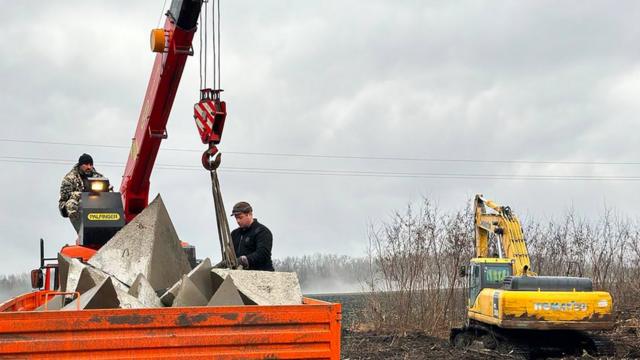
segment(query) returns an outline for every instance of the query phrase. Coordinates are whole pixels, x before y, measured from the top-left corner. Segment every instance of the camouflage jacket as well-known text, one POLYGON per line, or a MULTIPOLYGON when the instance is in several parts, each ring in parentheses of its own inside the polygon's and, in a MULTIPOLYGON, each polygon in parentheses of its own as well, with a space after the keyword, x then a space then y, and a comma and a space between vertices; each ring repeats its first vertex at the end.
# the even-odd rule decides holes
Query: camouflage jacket
MULTIPOLYGON (((83 181, 79 171, 78 165, 75 165, 64 177, 61 182, 60 191, 59 205, 58 207, 60 212, 63 217, 68 217, 66 206, 67 201, 73 198, 77 201, 80 201, 79 194, 85 190, 83 181)), ((104 176, 93 169, 93 172, 87 177, 102 177, 104 176)))

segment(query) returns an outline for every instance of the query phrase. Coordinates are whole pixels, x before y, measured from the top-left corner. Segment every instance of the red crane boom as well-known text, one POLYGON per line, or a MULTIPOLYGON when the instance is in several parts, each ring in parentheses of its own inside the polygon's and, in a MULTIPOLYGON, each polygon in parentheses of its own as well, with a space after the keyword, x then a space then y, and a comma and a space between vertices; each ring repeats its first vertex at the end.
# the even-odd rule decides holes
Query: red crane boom
POLYGON ((202 5, 202 0, 174 0, 169 11, 163 29, 154 29, 151 38, 152 50, 157 53, 139 119, 120 189, 122 196, 125 217, 127 222, 131 220, 148 205, 148 196, 150 184, 150 178, 162 139, 167 139, 166 126, 187 58, 193 54, 192 40, 196 30, 198 19, 202 5))

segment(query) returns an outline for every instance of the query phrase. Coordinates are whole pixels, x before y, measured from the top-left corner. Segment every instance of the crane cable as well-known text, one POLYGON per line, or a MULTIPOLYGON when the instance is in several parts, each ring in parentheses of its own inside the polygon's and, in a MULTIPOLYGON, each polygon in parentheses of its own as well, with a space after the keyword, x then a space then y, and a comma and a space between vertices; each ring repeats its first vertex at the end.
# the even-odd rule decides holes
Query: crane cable
MULTIPOLYGON (((200 34, 200 87, 201 91, 208 87, 207 81, 208 67, 208 23, 209 9, 208 2, 212 1, 211 11, 212 45, 212 73, 213 83, 210 89, 220 90, 220 0, 203 0, 204 10, 204 15, 200 12, 200 23, 202 27, 200 34)), ((218 177, 217 170, 221 161, 221 154, 218 152, 212 161, 211 156, 207 157, 207 164, 203 161, 203 165, 210 173, 217 229, 223 263, 225 267, 233 269, 239 268, 237 259, 231 237, 229 225, 223 201, 220 184, 218 177)), ((208 148, 209 155, 215 155, 212 152, 214 148, 208 148)))
POLYGON ((199 38, 200 46, 199 54, 200 62, 200 89, 204 89, 209 87, 208 81, 209 77, 213 79, 210 89, 221 90, 221 21, 220 0, 203 0, 203 6, 204 10, 199 15, 199 22, 201 26, 199 38), (209 45, 211 45, 211 65, 211 72, 209 72, 209 45), (209 25, 211 26, 211 42, 209 39, 209 25), (211 2, 211 13, 209 13, 209 2, 211 2), (211 23, 209 24, 209 16, 211 16, 211 23))

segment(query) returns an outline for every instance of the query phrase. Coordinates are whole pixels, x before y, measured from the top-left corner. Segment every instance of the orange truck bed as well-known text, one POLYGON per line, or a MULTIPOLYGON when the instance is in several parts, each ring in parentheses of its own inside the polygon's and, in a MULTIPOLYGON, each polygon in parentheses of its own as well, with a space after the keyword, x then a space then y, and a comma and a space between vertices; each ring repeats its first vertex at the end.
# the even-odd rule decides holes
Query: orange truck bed
POLYGON ((0 358, 40 358, 44 359, 83 358, 99 359, 104 358, 134 358, 246 359, 340 359, 341 306, 305 297, 302 305, 274 306, 243 306, 92 310, 70 311, 29 311, 43 304, 47 291, 39 291, 20 296, 0 305, 0 358))

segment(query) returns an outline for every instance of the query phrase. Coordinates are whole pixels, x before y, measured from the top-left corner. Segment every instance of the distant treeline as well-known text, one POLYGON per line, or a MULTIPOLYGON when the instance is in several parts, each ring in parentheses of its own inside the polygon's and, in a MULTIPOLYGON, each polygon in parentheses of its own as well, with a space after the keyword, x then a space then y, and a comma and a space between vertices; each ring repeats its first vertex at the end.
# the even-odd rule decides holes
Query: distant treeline
POLYGON ((31 283, 30 276, 27 272, 22 274, 0 275, 0 302, 4 302, 12 297, 31 291, 31 283))
POLYGON ((287 257, 283 259, 274 259, 274 266, 277 271, 296 272, 304 294, 338 293, 358 292, 363 290, 363 286, 364 280, 368 278, 371 271, 369 259, 364 258, 352 257, 344 255, 322 254, 316 254, 312 255, 305 255, 297 257, 287 257))

